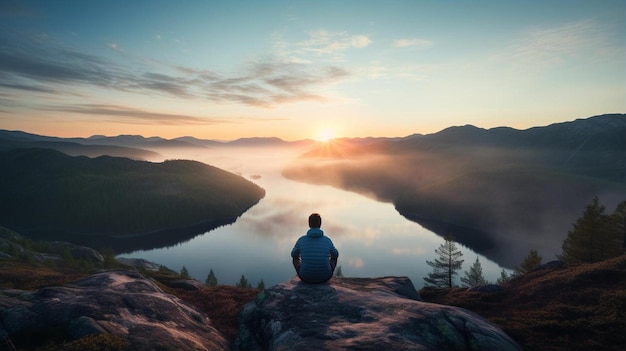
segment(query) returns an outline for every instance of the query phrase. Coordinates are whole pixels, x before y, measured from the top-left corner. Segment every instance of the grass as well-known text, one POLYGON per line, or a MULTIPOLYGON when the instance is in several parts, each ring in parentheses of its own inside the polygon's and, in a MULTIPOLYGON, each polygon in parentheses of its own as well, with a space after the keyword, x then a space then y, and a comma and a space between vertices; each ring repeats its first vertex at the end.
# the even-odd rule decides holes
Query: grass
POLYGON ((499 326, 526 350, 544 350, 549 351, 572 350, 626 350, 626 256, 616 258, 593 264, 585 264, 559 269, 545 269, 532 272, 511 281, 505 285, 506 289, 499 293, 478 293, 459 288, 447 289, 421 289, 420 294, 426 301, 462 307, 479 314, 499 326))

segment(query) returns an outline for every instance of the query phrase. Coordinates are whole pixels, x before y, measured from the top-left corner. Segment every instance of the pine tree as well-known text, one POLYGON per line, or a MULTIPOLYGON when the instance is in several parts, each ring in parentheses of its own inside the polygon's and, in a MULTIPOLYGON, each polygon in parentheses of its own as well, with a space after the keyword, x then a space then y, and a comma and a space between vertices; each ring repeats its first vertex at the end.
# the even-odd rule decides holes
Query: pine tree
POLYGON ((465 270, 465 276, 460 278, 461 282, 463 283, 465 287, 473 287, 487 284, 487 282, 483 275, 482 268, 478 256, 475 262, 470 268, 469 272, 465 270))
POLYGON ((186 267, 184 266, 183 266, 180 272, 180 276, 183 278, 190 278, 189 272, 188 271, 186 267))
POLYGON ((626 200, 618 205, 610 220, 609 226, 611 234, 608 239, 610 243, 607 252, 607 258, 616 257, 626 253, 626 200))
POLYGON ((535 249, 532 249, 529 254, 525 257, 524 261, 519 266, 515 268, 516 273, 523 274, 527 273, 531 271, 541 264, 542 258, 535 249))
POLYGON ((338 277, 344 277, 343 272, 342 274, 342 269, 341 265, 339 265, 336 270, 335 272, 335 276, 338 277))
POLYGON ((206 285, 210 287, 214 287, 218 285, 218 280, 214 273, 214 272, 211 268, 210 271, 206 279, 205 284, 206 285))
POLYGON ((433 267, 433 272, 428 274, 428 277, 423 278, 426 283, 425 286, 438 288, 447 287, 453 287, 453 278, 461 268, 464 260, 458 259, 462 256, 462 252, 458 251, 451 236, 446 236, 444 244, 434 251, 440 256, 433 261, 425 261, 429 266, 433 267))
POLYGON ((501 275, 500 278, 497 279, 497 284, 499 285, 503 285, 509 281, 510 281, 511 278, 504 269, 501 271, 501 275))
POLYGON ((242 273, 242 275, 240 279, 239 283, 236 284, 236 287, 239 288, 252 288, 251 284, 248 281, 242 273))
POLYGON ((265 288, 265 284, 262 278, 257 285, 257 289, 262 290, 266 289, 265 288))
POLYGON ((621 203, 614 215, 610 216, 604 214, 605 207, 599 203, 597 195, 593 200, 591 204, 587 205, 583 213, 582 217, 578 218, 573 228, 568 234, 562 245, 562 253, 558 258, 567 263, 591 263, 600 261, 620 254, 619 240, 620 236, 619 229, 620 225, 619 222, 620 213, 624 211, 621 203))

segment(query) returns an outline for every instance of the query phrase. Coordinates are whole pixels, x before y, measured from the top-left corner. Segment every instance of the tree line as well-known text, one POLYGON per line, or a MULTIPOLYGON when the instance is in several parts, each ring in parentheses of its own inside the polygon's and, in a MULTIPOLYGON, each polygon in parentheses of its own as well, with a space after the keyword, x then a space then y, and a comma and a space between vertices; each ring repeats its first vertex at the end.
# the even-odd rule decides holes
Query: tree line
MULTIPOLYGON (((597 195, 586 207, 582 216, 577 219, 573 225, 562 245, 562 253, 556 257, 565 264, 593 263, 616 257, 626 253, 626 201, 620 203, 612 214, 605 214, 605 206, 601 205, 597 195)), ((454 286, 454 279, 463 265, 462 252, 456 248, 453 236, 447 236, 439 248, 435 250, 438 256, 435 260, 425 262, 434 269, 428 276, 423 278, 425 282, 425 287, 442 288, 454 286)), ((542 258, 536 250, 532 249, 519 266, 514 269, 514 273, 510 275, 503 269, 501 275, 497 280, 497 284, 503 284, 516 276, 530 272, 541 264, 542 258)), ((482 268, 478 256, 470 269, 464 272, 464 276, 459 279, 464 287, 473 287, 488 284, 482 273, 482 268)))

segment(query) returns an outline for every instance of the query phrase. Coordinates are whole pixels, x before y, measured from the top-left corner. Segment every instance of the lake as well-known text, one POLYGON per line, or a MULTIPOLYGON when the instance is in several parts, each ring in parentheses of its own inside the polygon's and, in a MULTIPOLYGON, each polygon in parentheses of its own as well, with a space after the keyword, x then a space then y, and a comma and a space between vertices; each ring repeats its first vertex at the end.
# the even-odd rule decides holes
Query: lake
MULTIPOLYGON (((202 151, 158 151, 167 159, 181 158, 194 159, 246 177, 266 190, 266 196, 233 223, 198 235, 192 239, 171 247, 137 251, 119 256, 131 258, 144 258, 180 272, 184 265, 192 277, 204 282, 210 270, 214 271, 219 284, 235 285, 243 274, 254 288, 262 278, 267 287, 286 281, 295 275, 291 260, 290 253, 296 240, 308 230, 308 214, 316 212, 322 216, 322 230, 332 239, 340 254, 338 263, 346 277, 408 276, 417 288, 423 287, 423 278, 433 270, 425 262, 436 258, 435 250, 444 242, 442 238, 400 215, 391 203, 383 203, 361 195, 328 186, 310 185, 289 180, 281 176, 282 166, 306 150, 291 148, 257 148, 253 149, 226 147, 219 147, 202 151)), ((460 285, 459 277, 479 258, 486 279, 493 283, 499 277, 503 267, 457 243, 457 248, 463 252, 464 265, 455 282, 460 285)))

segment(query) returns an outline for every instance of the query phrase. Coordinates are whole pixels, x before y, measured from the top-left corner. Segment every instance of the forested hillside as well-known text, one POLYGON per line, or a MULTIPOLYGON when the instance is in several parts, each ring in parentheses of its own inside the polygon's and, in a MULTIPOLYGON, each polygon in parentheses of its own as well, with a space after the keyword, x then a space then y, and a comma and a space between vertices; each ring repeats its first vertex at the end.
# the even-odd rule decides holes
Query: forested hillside
POLYGON ((177 160, 154 163, 107 156, 92 159, 84 156, 72 157, 55 150, 33 148, 29 149, 12 149, 0 153, 0 225, 28 234, 40 233, 61 233, 96 236, 122 235, 137 234, 193 225, 203 222, 218 221, 237 217, 259 201, 264 195, 263 189, 239 176, 196 161, 177 160))

